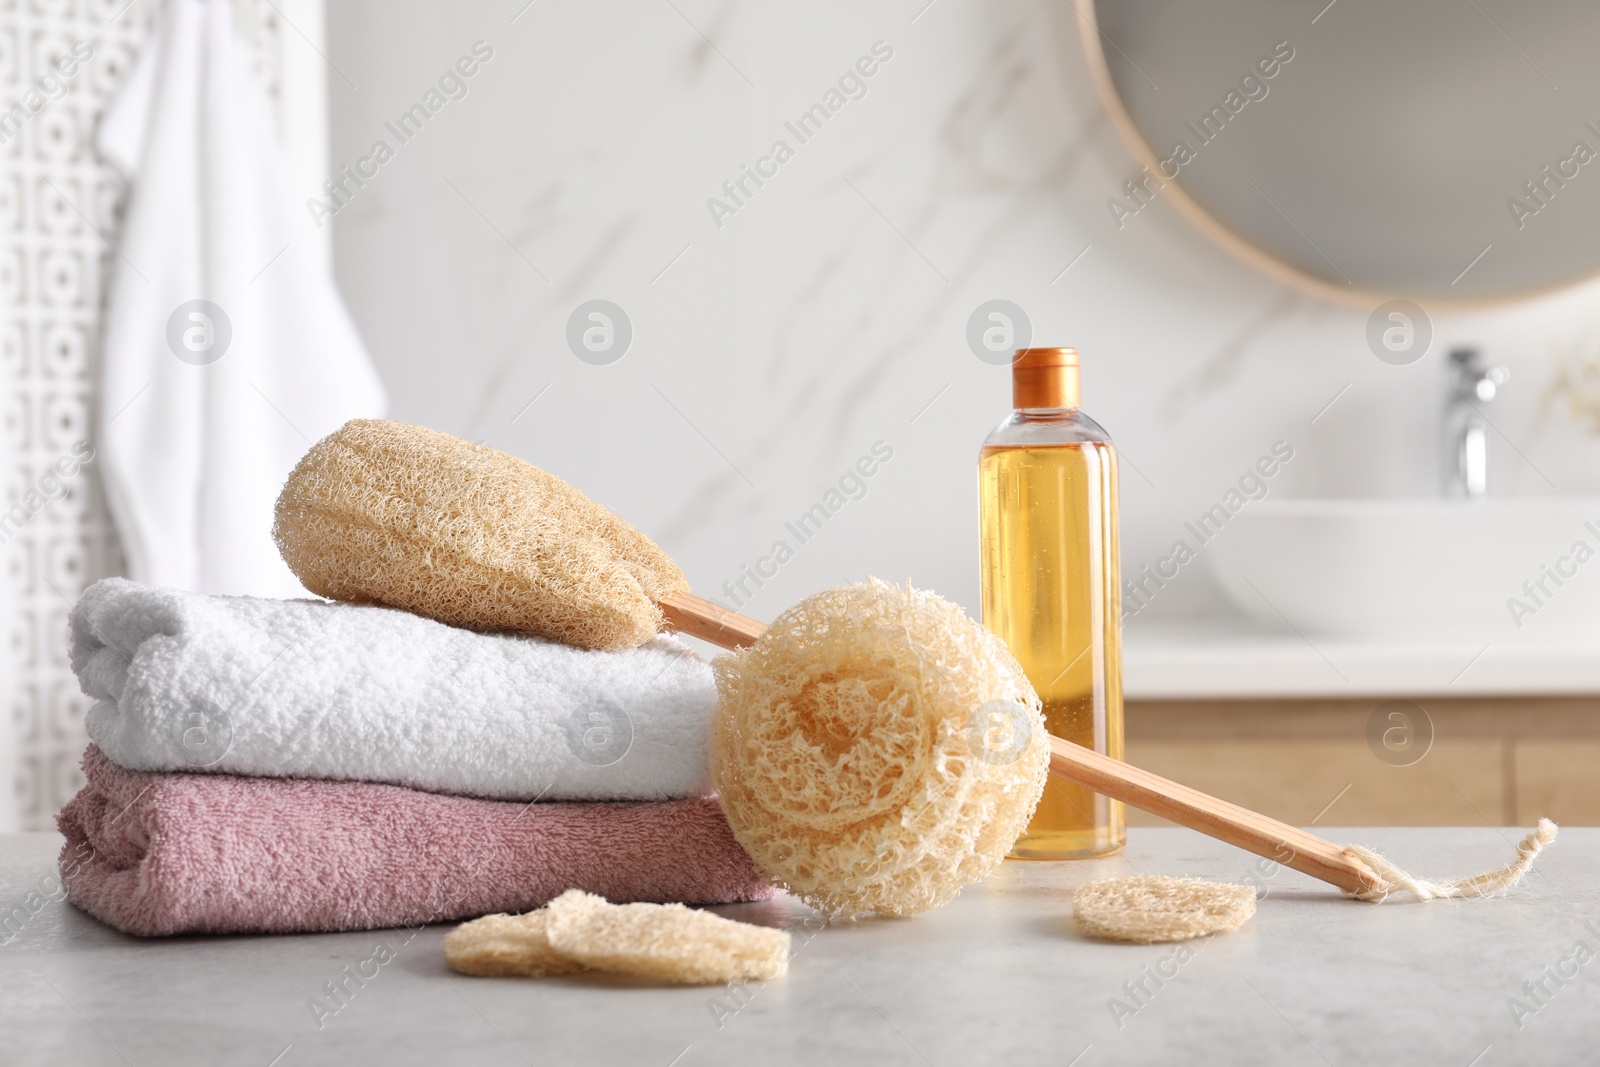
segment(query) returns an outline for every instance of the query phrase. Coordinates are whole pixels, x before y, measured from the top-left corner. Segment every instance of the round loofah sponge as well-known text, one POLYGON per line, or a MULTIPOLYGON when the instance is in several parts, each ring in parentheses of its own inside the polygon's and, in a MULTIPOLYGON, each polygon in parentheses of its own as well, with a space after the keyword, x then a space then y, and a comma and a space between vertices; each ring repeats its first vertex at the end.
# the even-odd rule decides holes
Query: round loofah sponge
POLYGON ((315 445, 294 468, 277 502, 273 535, 286 562, 311 592, 336 600, 385 604, 469 629, 527 631, 581 647, 614 650, 638 646, 657 634, 663 620, 653 601, 689 587, 681 571, 654 543, 562 480, 514 456, 428 429, 381 420, 354 420, 315 445))
POLYGON ((1177 941, 1236 929, 1256 913, 1256 897, 1253 887, 1163 876, 1139 876, 1096 881, 1080 887, 1074 895, 1074 911, 1079 928, 1088 936, 1143 944, 1177 941))
POLYGON ((755 645, 713 661, 720 702, 712 733, 712 777, 735 837, 768 877, 826 913, 910 915, 948 902, 964 886, 990 875, 1025 827, 1043 791, 1048 765, 1048 741, 1037 697, 1016 660, 999 639, 935 594, 869 581, 816 594, 783 613, 755 645))

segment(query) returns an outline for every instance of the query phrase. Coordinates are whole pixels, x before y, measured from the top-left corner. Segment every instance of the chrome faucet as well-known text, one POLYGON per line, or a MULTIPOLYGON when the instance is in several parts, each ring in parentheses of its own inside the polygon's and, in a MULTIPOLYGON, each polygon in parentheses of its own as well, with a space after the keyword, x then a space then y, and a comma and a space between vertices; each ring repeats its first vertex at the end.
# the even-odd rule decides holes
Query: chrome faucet
POLYGON ((1450 388, 1445 414, 1445 491, 1448 496, 1481 499, 1487 494, 1488 443, 1489 424, 1478 405, 1494 400, 1499 388, 1511 377, 1505 366, 1486 367, 1477 348, 1454 348, 1449 354, 1447 370, 1450 388))

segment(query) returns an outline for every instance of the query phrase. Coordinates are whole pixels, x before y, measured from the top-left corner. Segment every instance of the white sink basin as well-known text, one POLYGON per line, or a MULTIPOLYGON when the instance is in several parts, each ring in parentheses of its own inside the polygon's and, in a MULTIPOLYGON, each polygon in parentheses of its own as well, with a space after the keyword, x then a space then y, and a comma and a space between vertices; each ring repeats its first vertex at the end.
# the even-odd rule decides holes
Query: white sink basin
POLYGON ((1600 638, 1600 500, 1584 498, 1522 498, 1473 502, 1444 500, 1267 500, 1245 505, 1201 550, 1227 594, 1248 614, 1280 629, 1286 623, 1306 634, 1354 638, 1490 642, 1571 642, 1600 638))

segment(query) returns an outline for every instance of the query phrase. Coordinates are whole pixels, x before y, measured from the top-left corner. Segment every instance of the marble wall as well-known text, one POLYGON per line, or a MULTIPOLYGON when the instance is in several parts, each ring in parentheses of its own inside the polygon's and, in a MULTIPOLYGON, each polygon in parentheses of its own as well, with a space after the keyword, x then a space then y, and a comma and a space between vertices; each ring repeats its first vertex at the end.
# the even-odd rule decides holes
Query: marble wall
MULTIPOLYGON (((1026 0, 758 3, 741 0, 476 0, 451 4, 341 0, 328 12, 333 161, 368 173, 330 206, 338 277, 393 395, 393 416, 488 442, 560 473, 652 534, 678 559, 699 591, 729 601, 746 566, 770 573, 738 603, 765 617, 813 589, 870 574, 934 587, 976 609, 978 585, 974 459, 981 439, 1008 411, 1007 371, 976 358, 965 340, 969 316, 986 300, 1008 299, 1027 311, 1036 343, 1076 345, 1084 357, 1084 404, 1123 448, 1124 566, 1155 560, 1183 527, 1279 439, 1296 451, 1272 487, 1280 495, 1388 496, 1437 493, 1444 354, 1453 343, 1478 343, 1515 375, 1494 404, 1493 483, 1503 494, 1600 493, 1600 424, 1577 397, 1600 349, 1600 289, 1591 284, 1512 308, 1434 315, 1434 347, 1422 361, 1402 368, 1377 361, 1364 342, 1369 308, 1340 306, 1284 288, 1228 257, 1161 201, 1118 227, 1106 205, 1134 169, 1090 83, 1069 4, 1026 0), (621 359, 577 358, 567 340, 573 312, 594 299, 620 306, 633 334, 621 359), (804 542, 786 525, 820 501, 840 504, 804 542), (836 106, 818 130, 796 124, 817 103, 836 106), (872 477, 839 482, 875 446, 872 477), (420 102, 426 123, 389 128, 420 102)), ((1187 568, 1149 613, 1169 620, 1218 610, 1205 568, 1187 568)))

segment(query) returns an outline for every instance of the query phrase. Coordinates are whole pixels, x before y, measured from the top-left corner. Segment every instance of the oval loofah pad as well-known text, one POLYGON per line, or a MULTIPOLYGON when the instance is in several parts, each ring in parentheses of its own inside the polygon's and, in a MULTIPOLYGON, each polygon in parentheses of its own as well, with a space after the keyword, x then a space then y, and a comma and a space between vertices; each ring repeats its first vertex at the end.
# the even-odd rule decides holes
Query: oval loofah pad
POLYGON ((1256 913, 1256 896, 1253 887, 1166 876, 1139 876, 1096 881, 1080 887, 1074 895, 1074 913, 1080 929, 1088 936, 1137 943, 1180 941, 1237 928, 1256 913))
POLYGON ((1001 641, 950 603, 933 594, 871 580, 818 593, 783 613, 756 644, 713 661, 720 701, 712 735, 712 775, 725 813, 737 839, 768 877, 826 913, 907 915, 943 904, 996 868, 1027 823, 1044 789, 1049 747, 1037 697, 1020 667, 1001 641))
POLYGON ((460 973, 477 976, 547 976, 577 973, 589 969, 581 963, 568 958, 551 947, 548 936, 548 909, 539 910, 518 915, 493 914, 462 924, 446 936, 444 946, 447 965, 460 973))
POLYGON ((721 984, 751 980, 770 980, 787 974, 792 939, 787 931, 731 920, 707 911, 690 909, 681 904, 634 903, 614 905, 597 896, 571 888, 549 904, 546 931, 550 947, 573 961, 597 970, 650 977, 682 984, 721 984))
POLYGON ((654 543, 562 480, 514 456, 428 429, 381 420, 354 420, 315 445, 294 468, 277 502, 273 535, 286 562, 310 592, 336 600, 385 604, 464 628, 531 632, 581 647, 615 650, 638 646, 657 634, 663 620, 653 601, 689 587, 681 571, 654 543))

